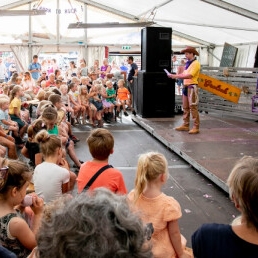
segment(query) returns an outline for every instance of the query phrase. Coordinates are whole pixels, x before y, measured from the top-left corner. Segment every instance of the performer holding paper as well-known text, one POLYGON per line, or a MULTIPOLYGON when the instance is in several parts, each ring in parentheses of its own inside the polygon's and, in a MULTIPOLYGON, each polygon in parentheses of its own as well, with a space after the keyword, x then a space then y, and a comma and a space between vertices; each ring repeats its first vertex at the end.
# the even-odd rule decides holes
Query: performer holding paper
POLYGON ((185 54, 187 60, 183 74, 167 74, 168 77, 174 79, 183 79, 184 83, 182 93, 184 114, 183 115, 183 124, 179 127, 175 128, 175 130, 180 131, 187 131, 191 134, 195 134, 199 133, 199 129, 200 123, 198 109, 198 91, 197 87, 200 70, 200 63, 196 59, 195 55, 199 56, 199 54, 195 48, 191 47, 187 47, 180 52, 185 54), (193 127, 190 131, 189 131, 189 126, 190 122, 190 113, 191 113, 194 123, 193 127))

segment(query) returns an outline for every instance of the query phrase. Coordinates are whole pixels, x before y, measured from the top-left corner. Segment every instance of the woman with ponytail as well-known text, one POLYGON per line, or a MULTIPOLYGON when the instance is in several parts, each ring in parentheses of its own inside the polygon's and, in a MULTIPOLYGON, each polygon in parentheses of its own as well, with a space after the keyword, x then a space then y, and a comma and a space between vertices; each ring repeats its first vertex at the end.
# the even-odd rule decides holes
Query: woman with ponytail
POLYGON ((137 171, 135 182, 135 189, 130 192, 128 196, 129 203, 131 202, 133 209, 138 212, 144 223, 153 223, 154 232, 151 238, 152 244, 152 251, 155 257, 160 258, 164 257, 173 258, 187 258, 192 257, 191 252, 185 248, 186 240, 180 233, 178 222, 178 220, 182 215, 179 203, 172 197, 168 196, 163 193, 161 188, 166 182, 169 175, 167 161, 163 154, 155 152, 151 152, 140 155, 138 160, 137 171))

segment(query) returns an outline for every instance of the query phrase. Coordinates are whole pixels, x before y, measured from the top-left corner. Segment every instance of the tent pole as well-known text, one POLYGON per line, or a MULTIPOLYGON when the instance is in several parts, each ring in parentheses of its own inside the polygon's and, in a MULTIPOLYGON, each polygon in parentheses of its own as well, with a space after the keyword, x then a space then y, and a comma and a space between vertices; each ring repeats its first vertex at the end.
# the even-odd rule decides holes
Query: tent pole
MULTIPOLYGON (((29 16, 29 33, 28 38, 29 36, 28 40, 29 38, 28 43, 28 63, 30 63, 31 62, 33 53, 32 52, 32 18, 30 14, 29 16)), ((29 4, 29 10, 33 9, 31 7, 31 1, 29 4)), ((25 68, 24 66, 24 69, 28 69, 28 67, 25 68)))
MULTIPOLYGON (((58 11, 57 11, 56 16, 56 32, 57 48, 57 52, 61 51, 60 50, 59 48, 60 40, 60 15, 58 11)), ((56 3, 56 10, 60 10, 59 9, 60 7, 59 3, 59 0, 57 0, 56 3)))
MULTIPOLYGON (((88 66, 88 50, 87 35, 87 29, 84 29, 84 54, 83 52, 84 56, 82 57, 84 57, 87 63, 88 66)), ((88 12, 87 8, 87 4, 85 2, 84 4, 84 22, 87 23, 87 12, 88 12)))

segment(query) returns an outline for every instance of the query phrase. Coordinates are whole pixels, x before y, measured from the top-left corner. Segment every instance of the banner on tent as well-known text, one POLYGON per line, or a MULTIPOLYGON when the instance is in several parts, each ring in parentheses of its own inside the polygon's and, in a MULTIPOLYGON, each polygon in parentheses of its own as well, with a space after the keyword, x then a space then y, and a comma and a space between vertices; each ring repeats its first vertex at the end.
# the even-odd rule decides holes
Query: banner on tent
POLYGON ((242 90, 235 86, 224 82, 204 74, 201 74, 200 73, 198 86, 203 89, 208 91, 225 99, 232 102, 237 103, 238 103, 241 92, 241 91, 242 90))

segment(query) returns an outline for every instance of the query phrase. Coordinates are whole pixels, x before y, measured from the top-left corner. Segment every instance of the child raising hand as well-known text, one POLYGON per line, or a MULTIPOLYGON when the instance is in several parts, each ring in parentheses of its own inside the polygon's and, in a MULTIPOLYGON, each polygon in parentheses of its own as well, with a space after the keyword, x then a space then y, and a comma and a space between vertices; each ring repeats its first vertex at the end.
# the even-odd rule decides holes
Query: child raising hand
MULTIPOLYGON (((163 154, 152 152, 140 155, 138 162, 136 179, 135 180, 135 189, 130 192, 128 196, 129 202, 131 202, 133 208, 138 212, 144 223, 152 223, 154 228, 154 232, 151 238, 153 248, 152 249, 155 258, 188 258, 192 257, 185 248, 182 243, 178 220, 182 215, 179 203, 174 198, 163 194, 161 188, 166 182, 169 175, 167 161, 163 154)), ((185 242, 184 236, 183 241, 185 242)))

